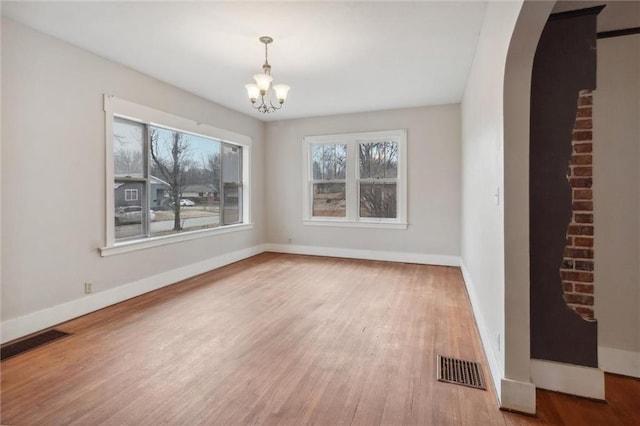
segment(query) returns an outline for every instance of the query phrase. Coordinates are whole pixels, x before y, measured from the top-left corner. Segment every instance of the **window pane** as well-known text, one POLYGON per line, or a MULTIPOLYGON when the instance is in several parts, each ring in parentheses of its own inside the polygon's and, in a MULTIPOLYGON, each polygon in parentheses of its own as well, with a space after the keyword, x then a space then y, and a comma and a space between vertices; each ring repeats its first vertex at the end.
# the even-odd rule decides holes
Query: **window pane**
POLYGON ((312 145, 312 158, 313 180, 345 179, 346 175, 346 145, 340 144, 332 144, 326 145, 312 145))
POLYGON ((224 220, 224 224, 241 223, 241 215, 242 187, 235 183, 224 183, 224 210, 223 214, 224 220))
POLYGON ((220 166, 220 155, 221 143, 215 140, 156 127, 150 127, 150 204, 155 213, 155 219, 151 224, 151 236, 170 234, 184 230, 194 230, 219 226, 220 166))
POLYGON ((224 183, 229 182, 240 183, 242 180, 241 176, 242 174, 241 168, 242 154, 241 148, 233 145, 223 144, 223 167, 224 183))
POLYGON ((143 147, 144 149, 144 125, 139 123, 115 117, 113 125, 113 145, 114 173, 115 177, 127 177, 142 178, 144 175, 143 147))
POLYGON ((346 185, 343 183, 320 183, 318 184, 313 184, 313 201, 312 214, 313 216, 336 217, 346 217, 346 185))
POLYGON ((396 178, 398 165, 398 146, 397 142, 389 142, 359 143, 359 150, 360 177, 365 179, 372 178, 396 178))
POLYGON ((360 183, 360 217, 389 218, 397 218, 397 188, 395 183, 360 183))
POLYGON ((242 222, 242 148, 227 144, 222 144, 223 159, 222 163, 223 177, 223 216, 224 224, 230 224, 242 222))
MULTIPOLYGON (((114 184, 114 191, 115 211, 114 215, 115 225, 115 234, 116 240, 137 237, 146 237, 145 226, 145 222, 150 213, 145 211, 143 207, 142 198, 135 200, 127 200, 127 194, 134 192, 143 197, 145 185, 143 182, 118 182, 117 180, 114 184)), ((153 219, 152 213, 150 218, 153 219)))

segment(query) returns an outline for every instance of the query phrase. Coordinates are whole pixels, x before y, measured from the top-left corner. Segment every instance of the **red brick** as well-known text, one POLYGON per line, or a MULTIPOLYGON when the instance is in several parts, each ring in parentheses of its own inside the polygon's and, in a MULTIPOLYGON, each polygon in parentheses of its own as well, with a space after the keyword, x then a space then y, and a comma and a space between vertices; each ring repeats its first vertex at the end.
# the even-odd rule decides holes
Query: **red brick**
POLYGON ((594 312, 592 308, 581 306, 576 306, 572 308, 577 312, 575 313, 577 313, 583 317, 583 318, 592 319, 594 318, 594 312))
POLYGON ((565 271, 561 271, 561 276, 563 280, 572 281, 577 281, 585 283, 589 283, 593 282, 593 272, 587 272, 565 271))
POLYGON ((589 271, 593 271, 594 269, 594 262, 592 261, 586 260, 588 261, 582 261, 578 260, 574 262, 574 265, 576 270, 589 271))
POLYGON ((572 293, 565 293, 564 298, 567 303, 569 303, 581 305, 592 306, 594 301, 593 296, 589 295, 578 294, 572 293))
POLYGON ((580 95, 578 98, 578 103, 577 101, 578 106, 588 106, 592 105, 592 95, 590 94, 586 94, 584 95, 580 95))
POLYGON ((592 141, 592 131, 590 130, 574 130, 572 134, 572 141, 592 141))
POLYGON ((593 238, 577 237, 576 236, 574 243, 576 247, 593 247, 594 242, 593 238))
POLYGON ((575 292, 579 293, 588 294, 593 294, 594 292, 594 285, 592 284, 586 284, 576 283, 575 286, 575 292))
POLYGON ((569 282, 564 282, 563 280, 562 285, 562 287, 564 292, 573 292, 573 283, 569 282))
POLYGON ((592 184, 592 178, 582 177, 573 177, 569 179, 570 184, 572 188, 591 188, 592 184))
POLYGON ((572 206, 574 211, 592 211, 593 209, 593 202, 591 201, 574 201, 572 206))
POLYGON ((588 235, 592 236, 593 234, 593 226, 587 225, 569 225, 568 230, 568 234, 571 235, 588 235))
POLYGON ((576 200, 592 200, 593 194, 591 189, 577 189, 573 191, 573 199, 576 200))
POLYGON ((591 165, 592 163, 592 155, 590 154, 584 154, 582 155, 572 155, 570 159, 570 164, 573 165, 591 165))
MULTIPOLYGON (((593 214, 583 213, 577 213, 574 215, 574 219, 575 223, 582 224, 588 224, 593 223, 593 214)), ((591 192, 590 189, 589 192, 591 192)))
POLYGON ((593 259, 593 250, 588 248, 572 248, 568 247, 564 249, 564 256, 569 257, 575 259, 593 259))
POLYGON ((572 246, 573 244, 573 238, 569 236, 566 238, 566 242, 565 246, 568 247, 572 246))
POLYGON ((592 151, 592 144, 593 143, 590 142, 586 143, 574 143, 573 145, 573 149, 575 153, 591 153, 592 151))
POLYGON ((579 108, 578 107, 576 117, 584 118, 585 117, 591 118, 592 116, 592 107, 590 106, 584 106, 579 108))
POLYGON ((587 129, 592 129, 592 119, 588 118, 589 119, 579 119, 575 121, 574 129, 578 129, 582 130, 587 129))
POLYGON ((572 269, 574 268, 574 264, 573 260, 569 259, 563 259, 563 262, 561 266, 562 269, 572 269))
POLYGON ((580 167, 573 167, 573 176, 592 176, 593 174, 592 167, 588 166, 582 166, 580 167))

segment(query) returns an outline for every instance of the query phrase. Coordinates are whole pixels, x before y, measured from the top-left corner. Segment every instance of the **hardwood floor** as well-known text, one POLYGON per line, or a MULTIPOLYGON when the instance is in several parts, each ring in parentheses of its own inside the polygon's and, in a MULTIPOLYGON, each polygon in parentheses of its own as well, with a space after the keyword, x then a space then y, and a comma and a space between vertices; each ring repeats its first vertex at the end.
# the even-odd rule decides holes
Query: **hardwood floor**
MULTIPOLYGON (((484 391, 435 381, 436 353, 482 362, 489 387, 490 379, 461 275, 457 268, 265 253, 62 324, 56 328, 74 335, 2 362, 1 376, 1 423, 21 425, 62 424, 221 424, 225 425, 268 424, 374 425, 381 424, 440 425, 457 424, 492 425, 544 423, 573 424, 564 407, 574 407, 554 394, 538 391, 539 402, 544 406, 538 419, 498 411, 494 389, 484 391)), ((614 420, 614 406, 582 400, 575 406, 586 412, 594 405, 602 417, 587 416, 583 419, 614 420)), ((626 399, 632 420, 635 403, 626 399)), ((637 387, 625 390, 637 393, 637 387)))

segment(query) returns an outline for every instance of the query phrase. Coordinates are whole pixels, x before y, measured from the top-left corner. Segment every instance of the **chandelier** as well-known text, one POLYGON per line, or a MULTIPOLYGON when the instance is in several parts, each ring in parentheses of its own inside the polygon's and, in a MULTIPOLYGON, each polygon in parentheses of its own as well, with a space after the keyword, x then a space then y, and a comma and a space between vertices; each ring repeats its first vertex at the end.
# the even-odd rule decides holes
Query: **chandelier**
POLYGON ((260 42, 264 43, 265 47, 265 62, 263 66, 263 73, 252 75, 256 83, 250 83, 245 85, 249 97, 253 107, 262 113, 270 113, 275 111, 281 109, 287 97, 290 87, 285 84, 276 84, 272 85, 271 67, 268 62, 268 44, 272 43, 273 39, 267 35, 259 38, 260 42), (265 101, 265 97, 271 86, 278 102, 276 106, 271 102, 272 95, 268 95, 268 105, 265 101))

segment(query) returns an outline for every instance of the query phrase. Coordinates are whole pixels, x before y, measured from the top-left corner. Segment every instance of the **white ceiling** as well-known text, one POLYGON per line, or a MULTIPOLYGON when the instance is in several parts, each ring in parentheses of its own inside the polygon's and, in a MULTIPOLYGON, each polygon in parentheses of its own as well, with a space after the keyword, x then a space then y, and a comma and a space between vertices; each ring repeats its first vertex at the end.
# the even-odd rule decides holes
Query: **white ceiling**
POLYGON ((263 2, 229 2, 2 2, 2 14, 34 28, 237 111, 262 119, 272 120, 460 102, 482 24, 486 2, 263 2), (291 86, 290 97, 282 110, 270 115, 262 115, 251 109, 244 87, 254 73, 259 72, 264 61, 264 46, 257 39, 263 34, 275 39, 268 52, 275 83, 285 83, 291 86))
MULTIPOLYGON (((461 102, 483 19, 486 1, 344 2, 175 2, 157 1, 135 2, 10 2, 2 1, 2 14, 34 28, 237 111, 262 119, 271 120, 461 102), (257 39, 263 35, 271 35, 275 40, 268 50, 275 83, 286 83, 292 87, 288 101, 282 110, 268 116, 252 111, 243 87, 260 68, 264 60, 264 47, 257 39)), ((555 12, 608 4, 598 18, 598 31, 640 26, 640 1, 593 1, 564 1, 556 3, 555 12)))

